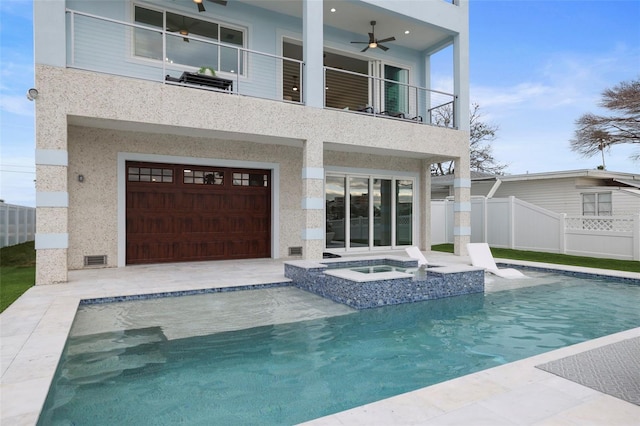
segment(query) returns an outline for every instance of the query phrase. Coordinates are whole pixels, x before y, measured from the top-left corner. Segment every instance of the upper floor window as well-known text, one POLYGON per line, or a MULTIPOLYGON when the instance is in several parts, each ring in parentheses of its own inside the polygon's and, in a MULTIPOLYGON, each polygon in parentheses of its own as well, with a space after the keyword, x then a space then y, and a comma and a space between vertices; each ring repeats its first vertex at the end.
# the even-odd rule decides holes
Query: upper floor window
POLYGON ((136 28, 135 32, 134 51, 135 56, 157 60, 164 60, 172 64, 185 65, 197 68, 208 66, 218 71, 243 74, 243 55, 239 53, 238 47, 244 47, 245 31, 218 23, 182 15, 167 11, 154 10, 139 6, 134 7, 134 18, 136 23, 166 29, 166 55, 163 59, 163 33, 136 28), (196 40, 189 37, 196 37, 205 41, 196 40))
POLYGON ((605 192, 603 193, 582 193, 582 214, 585 216, 612 216, 612 196, 611 192, 605 192))

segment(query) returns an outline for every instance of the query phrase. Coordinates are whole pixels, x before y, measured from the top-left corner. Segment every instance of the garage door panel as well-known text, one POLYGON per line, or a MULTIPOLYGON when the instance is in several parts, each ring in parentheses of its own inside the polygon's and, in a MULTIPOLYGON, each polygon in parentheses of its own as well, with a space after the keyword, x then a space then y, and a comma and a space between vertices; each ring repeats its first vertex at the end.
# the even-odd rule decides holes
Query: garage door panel
POLYGON ((173 209, 179 205, 178 198, 178 194, 166 193, 158 192, 154 189, 150 192, 145 191, 145 188, 136 187, 128 191, 127 198, 127 207, 136 210, 142 209, 147 210, 162 210, 173 209))
POLYGON ((269 241, 262 239, 248 238, 246 239, 235 239, 228 242, 228 254, 230 258, 259 258, 266 248, 269 241))
POLYGON ((175 218, 172 216, 160 214, 156 212, 154 213, 148 213, 143 216, 133 217, 127 218, 126 224, 127 228, 127 233, 134 234, 148 234, 152 235, 163 234, 172 234, 176 232, 175 223, 175 218))
POLYGON ((172 262, 180 254, 180 243, 173 241, 151 240, 145 239, 147 240, 136 241, 134 240, 127 243, 127 263, 147 263, 172 262))
POLYGON ((126 203, 127 251, 127 264, 144 263, 271 257, 271 207, 270 172, 253 170, 191 167, 173 165, 127 162, 128 175, 126 203), (240 177, 234 181, 232 175, 240 177))
POLYGON ((182 244, 183 252, 190 253, 189 259, 183 259, 192 261, 199 260, 221 260, 226 258, 225 251, 225 241, 221 240, 214 240, 212 241, 184 241, 182 244))
POLYGON ((191 190, 182 194, 182 197, 179 208, 191 211, 212 211, 224 208, 224 192, 220 191, 208 191, 208 188, 204 188, 204 192, 195 193, 191 190))

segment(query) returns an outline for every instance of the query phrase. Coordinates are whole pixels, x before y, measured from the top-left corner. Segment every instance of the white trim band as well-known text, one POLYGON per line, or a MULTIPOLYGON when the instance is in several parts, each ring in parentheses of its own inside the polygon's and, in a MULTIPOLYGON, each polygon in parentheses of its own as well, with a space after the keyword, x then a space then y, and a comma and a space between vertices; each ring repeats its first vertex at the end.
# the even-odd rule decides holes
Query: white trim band
POLYGON ((324 208, 324 198, 317 198, 307 197, 302 199, 302 209, 305 210, 323 210, 324 208))
POLYGON ((69 201, 68 192, 36 192, 36 207, 61 207, 65 208, 68 207, 69 201))
POLYGON ((324 240, 326 236, 325 230, 322 228, 307 228, 302 231, 302 240, 324 240))
POLYGON ((471 234, 471 228, 469 227, 454 227, 453 231, 453 235, 456 236, 470 236, 471 234))
POLYGON ((454 212, 471 212, 471 203, 469 202, 460 202, 458 203, 454 202, 454 212))
POLYGON ((35 164, 38 165, 63 166, 68 166, 68 151, 62 150, 36 149, 35 154, 35 164))
POLYGON ((302 179, 317 179, 324 180, 324 168, 310 167, 305 167, 307 168, 302 168, 302 179))
POLYGON ((68 233, 36 233, 35 238, 35 250, 46 249, 68 249, 68 233))
POLYGON ((453 183, 454 188, 471 188, 471 179, 467 178, 456 178, 458 179, 454 179, 454 185, 453 183))

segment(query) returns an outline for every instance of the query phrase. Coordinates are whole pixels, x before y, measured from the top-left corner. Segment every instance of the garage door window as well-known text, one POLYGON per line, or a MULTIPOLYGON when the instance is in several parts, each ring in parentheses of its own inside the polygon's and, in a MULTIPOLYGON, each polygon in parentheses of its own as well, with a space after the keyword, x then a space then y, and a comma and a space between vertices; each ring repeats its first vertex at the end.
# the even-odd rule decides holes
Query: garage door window
POLYGON ((156 168, 128 167, 128 180, 132 182, 139 182, 162 183, 173 183, 173 169, 156 168))
POLYGON ((210 170, 201 170, 185 169, 183 173, 183 183, 188 184, 195 184, 220 185, 224 185, 224 172, 220 171, 210 170))
POLYGON ((243 186, 264 187, 268 187, 268 175, 264 174, 244 173, 233 173, 233 186, 243 186))

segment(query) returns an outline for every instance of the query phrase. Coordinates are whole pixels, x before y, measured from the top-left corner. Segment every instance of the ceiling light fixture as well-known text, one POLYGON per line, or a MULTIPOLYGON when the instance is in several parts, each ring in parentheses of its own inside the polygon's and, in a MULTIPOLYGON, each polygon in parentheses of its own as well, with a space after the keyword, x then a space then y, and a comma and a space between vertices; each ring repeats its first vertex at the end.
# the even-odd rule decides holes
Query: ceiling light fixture
POLYGON ((409 30, 405 30, 404 34, 408 34, 411 32, 409 30))
POLYGON ((375 48, 379 45, 375 42, 376 41, 369 43, 368 47, 371 48, 375 48))
POLYGON ((293 77, 294 81, 292 88, 292 91, 298 91, 298 80, 297 76, 294 75, 293 77))
POLYGON ((197 5, 199 13, 200 12, 204 12, 205 10, 205 9, 202 3, 204 1, 202 0, 193 0, 197 5))
POLYGON ((331 13, 335 13, 336 11, 336 9, 335 8, 331 8, 330 11, 331 13))

